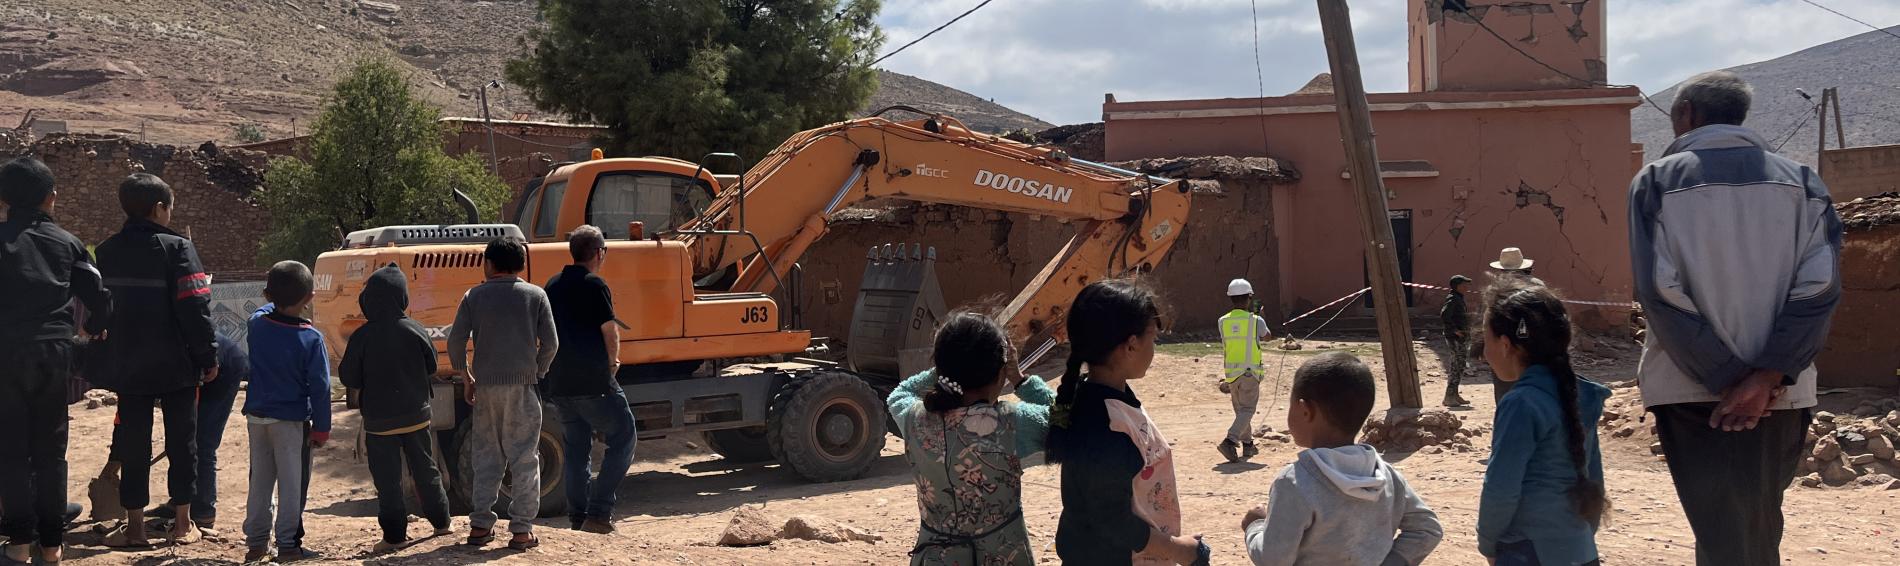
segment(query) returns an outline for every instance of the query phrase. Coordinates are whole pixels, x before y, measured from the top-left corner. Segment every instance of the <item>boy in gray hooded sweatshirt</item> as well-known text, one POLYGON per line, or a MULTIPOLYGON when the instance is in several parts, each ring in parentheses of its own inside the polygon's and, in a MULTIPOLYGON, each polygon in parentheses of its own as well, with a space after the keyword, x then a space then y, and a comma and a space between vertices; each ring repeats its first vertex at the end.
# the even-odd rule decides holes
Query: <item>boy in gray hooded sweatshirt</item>
POLYGON ((1254 565, 1412 566, 1421 563, 1442 540, 1442 529, 1434 512, 1409 488, 1402 476, 1367 445, 1354 443, 1355 434, 1372 410, 1376 395, 1373 377, 1368 367, 1348 353, 1335 352, 1317 356, 1296 370, 1287 424, 1294 441, 1304 448, 1297 462, 1286 467, 1272 485, 1268 503, 1247 512, 1242 523, 1249 553, 1254 565))

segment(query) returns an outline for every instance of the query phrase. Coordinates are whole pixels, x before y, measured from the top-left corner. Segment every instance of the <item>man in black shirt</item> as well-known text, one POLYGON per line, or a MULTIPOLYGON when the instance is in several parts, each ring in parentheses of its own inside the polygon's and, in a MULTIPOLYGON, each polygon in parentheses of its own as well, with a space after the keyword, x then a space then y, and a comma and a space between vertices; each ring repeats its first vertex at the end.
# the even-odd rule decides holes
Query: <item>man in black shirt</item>
POLYGON ((548 395, 558 410, 565 430, 565 466, 563 478, 572 528, 601 535, 615 532, 611 522, 617 488, 632 462, 637 435, 634 417, 616 377, 619 367, 620 324, 614 315, 611 290, 597 274, 605 261, 606 242, 600 230, 593 226, 580 226, 569 235, 570 253, 575 262, 549 280, 545 287, 561 346, 547 374, 548 395), (592 440, 598 432, 606 446, 598 479, 589 477, 592 440))
POLYGON ((22 564, 31 560, 32 545, 38 544, 43 562, 59 561, 67 506, 67 382, 73 370, 74 314, 71 305, 76 295, 87 312, 86 334, 98 335, 111 311, 109 296, 84 244, 54 223, 51 214, 56 198, 52 172, 35 158, 20 158, 0 166, 0 198, 8 207, 6 219, 0 226, 0 301, 0 431, 0 494, 0 506, 5 508, 0 534, 7 538, 6 557, 22 564))

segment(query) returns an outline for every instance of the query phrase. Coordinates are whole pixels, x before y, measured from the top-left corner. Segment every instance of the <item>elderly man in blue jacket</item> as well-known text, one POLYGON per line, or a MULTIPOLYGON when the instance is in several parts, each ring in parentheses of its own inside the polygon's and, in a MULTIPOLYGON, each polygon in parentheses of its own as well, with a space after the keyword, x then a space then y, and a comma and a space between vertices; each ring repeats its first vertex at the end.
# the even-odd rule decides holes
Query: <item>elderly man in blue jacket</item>
POLYGON ((1657 416, 1657 429, 1679 497, 1697 540, 1697 564, 1743 566, 1779 564, 1782 494, 1795 476, 1816 395, 1814 359, 1821 349, 1840 293, 1838 261, 1843 226, 1816 171, 1773 153, 1761 135, 1741 125, 1749 107, 1752 89, 1732 72, 1710 72, 1692 78, 1681 87, 1671 115, 1678 138, 1633 180, 1630 196, 1630 240, 1636 291, 1649 325, 1639 375, 1644 404, 1657 416))

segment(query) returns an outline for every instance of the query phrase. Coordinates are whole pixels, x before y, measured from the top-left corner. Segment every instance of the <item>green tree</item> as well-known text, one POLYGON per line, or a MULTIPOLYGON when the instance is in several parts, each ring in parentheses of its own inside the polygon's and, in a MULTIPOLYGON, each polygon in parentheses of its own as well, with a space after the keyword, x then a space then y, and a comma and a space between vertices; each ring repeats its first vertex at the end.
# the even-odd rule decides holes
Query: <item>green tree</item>
POLYGON ((506 79, 524 88, 541 109, 610 127, 612 140, 625 155, 656 154, 695 160, 712 151, 735 151, 754 162, 795 132, 844 119, 866 102, 876 87, 876 75, 870 64, 884 39, 875 22, 880 0, 540 0, 540 13, 547 27, 530 31, 521 41, 525 52, 506 66, 506 79))
POLYGON ((257 125, 253 123, 245 123, 237 126, 235 130, 235 137, 241 143, 255 143, 265 141, 266 136, 262 129, 257 125))
POLYGON ((266 174, 262 202, 272 216, 272 226, 260 250, 260 263, 291 259, 309 262, 322 252, 334 249, 345 234, 359 229, 391 225, 459 223, 464 215, 451 194, 457 188, 474 200, 482 217, 492 221, 510 196, 510 188, 487 170, 486 162, 474 154, 451 158, 443 150, 447 129, 438 122, 439 110, 415 96, 406 77, 388 59, 372 58, 360 61, 333 88, 311 130, 307 161, 290 156, 274 160, 266 174))

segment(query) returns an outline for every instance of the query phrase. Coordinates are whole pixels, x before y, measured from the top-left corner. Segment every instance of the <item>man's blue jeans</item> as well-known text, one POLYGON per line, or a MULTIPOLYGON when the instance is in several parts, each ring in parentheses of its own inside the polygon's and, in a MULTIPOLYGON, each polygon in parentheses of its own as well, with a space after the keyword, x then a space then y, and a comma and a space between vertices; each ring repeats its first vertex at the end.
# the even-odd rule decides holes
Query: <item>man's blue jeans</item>
POLYGON ((553 403, 559 412, 565 435, 563 479, 571 522, 578 524, 588 519, 611 521, 619 484, 624 478, 633 460, 637 437, 636 424, 624 392, 592 397, 554 398, 553 403), (604 441, 605 450, 598 478, 590 478, 592 444, 597 434, 604 441))
POLYGON ((191 511, 193 523, 213 523, 217 515, 216 505, 218 501, 217 484, 218 453, 228 420, 233 410, 235 398, 239 390, 240 380, 235 377, 215 380, 201 387, 198 398, 196 484, 196 489, 191 511))

